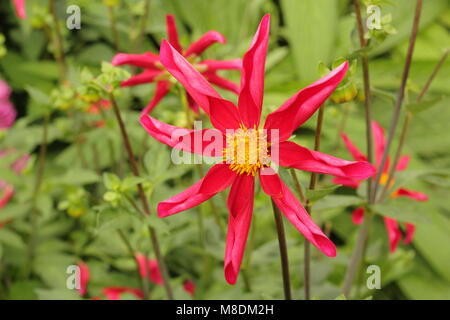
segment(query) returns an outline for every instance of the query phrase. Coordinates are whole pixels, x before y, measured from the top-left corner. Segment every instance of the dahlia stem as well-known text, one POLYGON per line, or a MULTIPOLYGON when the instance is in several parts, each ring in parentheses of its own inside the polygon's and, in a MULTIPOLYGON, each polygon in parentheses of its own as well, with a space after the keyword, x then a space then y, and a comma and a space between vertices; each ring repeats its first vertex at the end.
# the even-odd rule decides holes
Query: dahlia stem
POLYGON ((139 279, 144 296, 144 299, 147 300, 149 299, 149 287, 148 283, 147 278, 141 276, 140 273, 140 269, 139 264, 136 258, 136 252, 133 248, 131 244, 128 240, 123 231, 119 229, 120 230, 117 230, 119 236, 126 247, 129 254, 134 260, 136 265, 137 275, 139 279))
MULTIPOLYGON (((311 297, 310 288, 311 277, 310 272, 311 257, 310 250, 310 242, 305 240, 304 245, 304 290, 305 300, 310 300, 311 297)), ((319 109, 316 128, 315 137, 315 141, 314 150, 319 152, 320 148, 321 133, 323 123, 324 113, 324 106, 322 105, 319 109)), ((310 190, 314 190, 316 186, 317 182, 318 174, 313 172, 311 175, 309 187, 310 190)), ((306 202, 305 210, 311 215, 312 211, 311 205, 309 199, 306 202)))
POLYGON ((59 26, 59 21, 57 16, 56 5, 56 0, 49 0, 49 7, 51 15, 53 20, 54 26, 55 36, 50 38, 54 41, 55 50, 54 57, 58 64, 60 72, 60 78, 61 84, 66 78, 66 66, 64 52, 64 47, 61 32, 59 26))
POLYGON ((132 48, 131 52, 135 52, 139 50, 142 41, 141 41, 144 35, 146 26, 147 24, 148 16, 150 8, 150 0, 146 0, 145 3, 143 15, 141 17, 139 27, 139 31, 134 40, 131 47, 132 48))
MULTIPOLYGON (((341 144, 341 142, 340 135, 345 132, 345 130, 348 118, 350 111, 350 103, 348 102, 344 104, 343 109, 342 117, 339 125, 337 131, 335 147, 335 150, 338 150, 341 144)), ((368 110, 372 109, 369 106, 368 110)))
POLYGON ((28 265, 26 271, 26 276, 29 277, 31 273, 35 257, 36 249, 38 238, 38 226, 39 213, 36 207, 37 198, 40 192, 44 176, 45 169, 46 163, 47 149, 48 135, 49 115, 45 114, 44 121, 42 130, 42 139, 39 152, 38 161, 38 165, 34 188, 32 197, 31 218, 31 230, 29 242, 28 247, 28 265))
MULTIPOLYGON (((396 168, 400 159, 409 127, 412 117, 412 113, 408 112, 405 118, 403 125, 399 142, 397 150, 395 156, 394 161, 390 168, 387 182, 384 187, 383 191, 380 197, 380 201, 384 200, 389 190, 391 185, 394 180, 396 172, 395 168, 396 168)), ((428 90, 432 82, 442 67, 450 52, 450 49, 447 49, 443 54, 441 58, 435 67, 433 71, 427 80, 424 86, 419 94, 416 99, 417 102, 420 102, 428 90)))
MULTIPOLYGON (((403 103, 407 82, 409 75, 417 34, 419 29, 419 25, 422 8, 422 4, 423 0, 417 0, 416 5, 415 15, 412 28, 407 54, 402 77, 400 88, 397 98, 390 126, 385 149, 382 158, 379 168, 384 168, 389 154, 390 149, 395 133, 397 127, 401 109, 403 103)), ((370 199, 372 203, 375 201, 380 178, 383 170, 378 170, 374 182, 374 186, 371 195, 370 199)))
POLYGON ((278 237, 279 246, 281 262, 283 283, 284 292, 285 300, 292 300, 291 291, 289 271, 289 267, 287 247, 286 239, 282 217, 281 213, 276 205, 272 199, 272 204, 276 226, 278 237))
POLYGON ((117 53, 118 51, 119 53, 120 49, 119 36, 117 28, 117 21, 114 8, 113 6, 107 6, 110 19, 111 29, 114 43, 114 47, 117 53))
POLYGON ((295 171, 295 169, 291 168, 289 169, 290 173, 293 180, 302 204, 305 204, 306 202, 306 198, 304 194, 300 183, 295 171))
MULTIPOLYGON (((370 86, 369 63, 368 57, 367 53, 363 52, 361 58, 362 62, 362 66, 364 87, 364 98, 366 130, 367 152, 367 158, 368 162, 373 163, 373 156, 374 152, 373 147, 373 135, 371 126, 372 118, 372 103, 370 86)), ((356 15, 356 19, 358 32, 360 45, 360 48, 363 49, 367 46, 367 42, 364 36, 364 31, 363 20, 361 14, 361 9, 359 0, 354 0, 354 7, 356 15)), ((372 182, 368 180, 367 187, 367 192, 368 198, 369 200, 372 193, 372 182)))
MULTIPOLYGON (((133 174, 138 178, 140 175, 139 168, 134 155, 129 137, 113 92, 110 92, 109 94, 114 113, 116 117, 127 153, 133 174)), ((174 299, 172 290, 170 284, 168 270, 161 252, 157 235, 155 230, 150 225, 148 228, 151 242, 161 273, 164 287, 166 291, 167 297, 170 301, 174 299)), ((138 193, 144 209, 145 216, 150 216, 151 213, 149 204, 146 197, 143 186, 140 182, 137 186, 138 193)))

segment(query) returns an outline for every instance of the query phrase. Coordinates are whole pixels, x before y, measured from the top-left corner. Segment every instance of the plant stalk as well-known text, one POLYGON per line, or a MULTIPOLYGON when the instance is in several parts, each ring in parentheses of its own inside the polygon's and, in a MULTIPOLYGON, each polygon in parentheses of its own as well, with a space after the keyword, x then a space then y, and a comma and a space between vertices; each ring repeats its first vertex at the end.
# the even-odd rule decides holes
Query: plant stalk
MULTIPOLYGON (((132 171, 136 178, 140 176, 139 168, 136 161, 129 137, 113 92, 109 93, 114 113, 118 122, 125 148, 127 152, 132 171)), ((150 226, 148 226, 151 242, 161 273, 164 287, 166 291, 167 297, 170 301, 174 299, 173 293, 170 284, 168 270, 161 252, 157 235, 155 230, 150 226)), ((149 204, 146 197, 143 186, 140 182, 137 186, 138 192, 144 211, 146 217, 151 215, 149 204)))
POLYGON ((54 25, 55 36, 50 38, 54 41, 55 51, 54 55, 60 70, 60 82, 63 83, 66 78, 66 65, 64 53, 64 47, 61 32, 59 26, 59 21, 57 16, 56 5, 56 0, 49 0, 49 7, 52 17, 54 25))
POLYGON ((282 217, 281 213, 276 205, 272 199, 272 204, 276 226, 278 237, 279 246, 281 262, 282 271, 283 285, 285 300, 292 300, 291 291, 288 256, 286 239, 282 217))

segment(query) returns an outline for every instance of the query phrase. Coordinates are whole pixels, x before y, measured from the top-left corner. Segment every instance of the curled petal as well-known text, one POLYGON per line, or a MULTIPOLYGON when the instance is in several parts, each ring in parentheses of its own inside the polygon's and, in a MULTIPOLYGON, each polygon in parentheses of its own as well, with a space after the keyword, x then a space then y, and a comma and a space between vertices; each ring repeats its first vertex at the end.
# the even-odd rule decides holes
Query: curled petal
POLYGON ((228 207, 230 212, 228 226, 228 230, 227 234, 224 270, 225 277, 228 283, 235 284, 238 276, 244 253, 249 230, 251 223, 254 198, 254 177, 249 175, 239 175, 234 182, 230 191, 228 202, 228 207))
POLYGON ((415 225, 411 223, 405 223, 406 235, 404 240, 404 244, 406 245, 411 243, 413 239, 415 231, 415 225))
POLYGON ((345 133, 341 133, 340 135, 344 142, 346 147, 350 152, 355 161, 367 161, 367 159, 365 155, 355 146, 345 133))
POLYGON ((314 222, 310 216, 289 189, 279 177, 278 175, 274 175, 271 179, 272 181, 267 180, 268 175, 260 175, 261 185, 266 185, 263 189, 264 191, 271 190, 270 194, 273 194, 275 188, 273 184, 274 183, 273 178, 278 178, 277 186, 280 185, 282 196, 275 196, 271 195, 273 201, 289 221, 294 225, 297 230, 303 234, 305 238, 315 246, 327 256, 332 257, 336 256, 336 247, 320 229, 314 222), (267 184, 272 184, 272 187, 267 187, 267 184))
POLYGON ((220 96, 202 75, 198 70, 197 70, 165 40, 162 41, 160 52, 160 58, 161 62, 167 69, 184 87, 196 103, 209 115, 209 101, 207 97, 209 96, 217 98, 221 98, 220 96))
POLYGON ((150 52, 148 52, 141 54, 133 54, 119 53, 114 56, 112 62, 113 66, 127 65, 131 65, 142 68, 156 68, 155 63, 159 61, 159 56, 150 52))
POLYGON ((247 128, 258 127, 262 108, 264 89, 264 74, 268 43, 270 26, 270 15, 266 14, 262 19, 249 49, 244 55, 242 64, 241 85, 238 104, 240 113, 244 123, 247 128))
POLYGON ((191 44, 184 54, 185 57, 190 57, 188 56, 194 55, 198 56, 202 54, 206 49, 212 45, 217 42, 224 44, 226 41, 225 37, 223 35, 216 31, 209 31, 205 34, 199 39, 191 44))
POLYGON ((336 177, 332 179, 332 182, 335 184, 339 184, 350 188, 354 188, 354 189, 358 188, 361 183, 359 180, 348 178, 340 177, 336 177))
POLYGON ((357 225, 359 225, 363 222, 364 216, 364 207, 359 207, 355 209, 352 214, 352 222, 357 225))
POLYGON ((141 84, 149 83, 154 82, 156 77, 164 73, 162 72, 164 71, 157 69, 146 69, 146 70, 139 74, 132 76, 127 80, 123 81, 121 84, 122 87, 133 86, 141 84))
POLYGON ((395 170, 397 171, 401 171, 406 169, 408 167, 410 159, 410 157, 409 155, 405 155, 405 156, 400 157, 399 161, 395 170))
POLYGON ((242 59, 237 58, 239 59, 225 60, 204 60, 200 62, 200 65, 204 65, 208 68, 207 69, 206 71, 210 72, 220 70, 241 70, 242 68, 242 59))
POLYGON ((240 90, 239 85, 214 73, 207 72, 203 74, 206 79, 211 83, 221 88, 232 92, 238 95, 240 90))
POLYGON ((213 129, 194 130, 173 126, 160 121, 148 115, 143 115, 140 119, 141 124, 150 135, 157 140, 173 148, 180 150, 211 157, 217 157, 222 156, 223 147, 225 146, 225 142, 224 137, 220 131, 213 129))
POLYGON ((219 192, 223 191, 231 185, 235 179, 236 175, 234 172, 229 169, 228 165, 222 164, 217 164, 211 168, 204 178, 203 178, 189 188, 167 200, 163 201, 158 204, 158 215, 161 217, 166 217, 191 208, 200 204, 207 200, 219 192))
POLYGON ((177 51, 181 53, 183 49, 179 42, 178 34, 175 19, 173 15, 172 14, 168 14, 167 16, 166 14, 166 21, 167 33, 169 42, 177 51))
POLYGON ((419 201, 423 202, 424 201, 428 201, 429 199, 429 197, 425 194, 421 192, 410 190, 403 188, 399 188, 399 189, 395 191, 393 195, 394 197, 399 196, 409 197, 410 198, 419 201))
POLYGON ((158 83, 157 81, 155 92, 153 97, 149 104, 148 104, 146 108, 145 107, 141 113, 141 117, 143 115, 150 114, 151 112, 156 106, 160 101, 160 100, 166 96, 170 89, 170 82, 168 81, 159 81, 158 83))
POLYGON ((346 61, 327 75, 305 88, 301 90, 296 94, 287 100, 280 108, 268 115, 265 124, 265 129, 280 129, 280 141, 287 140, 292 134, 292 132, 309 119, 332 93, 345 76, 348 68, 348 62, 346 61))
POLYGON ((401 230, 400 229, 396 220, 388 217, 384 217, 385 226, 387 231, 389 243, 390 251, 391 253, 395 252, 396 249, 399 243, 402 236, 401 230))
MULTIPOLYGON (((375 172, 375 168, 367 162, 361 161, 349 161, 341 159, 319 152, 308 149, 289 141, 285 141, 279 144, 279 165, 286 167, 291 167, 306 171, 315 172, 323 174, 328 174, 340 177, 355 179, 366 179, 372 176, 375 172)), ((272 160, 277 161, 277 159, 272 160)))

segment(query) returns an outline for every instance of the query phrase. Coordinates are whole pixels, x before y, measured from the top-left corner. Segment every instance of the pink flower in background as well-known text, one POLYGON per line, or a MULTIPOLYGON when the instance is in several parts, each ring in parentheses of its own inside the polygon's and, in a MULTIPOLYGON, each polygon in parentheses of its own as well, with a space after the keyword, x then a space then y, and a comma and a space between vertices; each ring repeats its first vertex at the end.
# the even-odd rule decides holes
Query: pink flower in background
POLYGON ((4 181, 0 180, 0 209, 4 207, 9 201, 13 195, 14 193, 14 187, 4 181))
POLYGON ((15 7, 16 15, 21 19, 25 19, 26 17, 25 0, 13 0, 13 3, 15 7))
POLYGON ((112 286, 110 287, 104 288, 102 291, 105 296, 108 300, 120 300, 122 294, 127 293, 134 295, 135 297, 139 299, 143 299, 144 297, 143 293, 141 290, 133 288, 123 287, 112 286))
POLYGON ((298 127, 308 120, 330 95, 343 78, 348 68, 348 62, 344 63, 324 77, 300 91, 288 100, 277 110, 267 116, 264 127, 268 135, 272 132, 278 132, 278 138, 275 142, 268 136, 262 136, 263 140, 271 141, 272 145, 266 144, 267 149, 264 157, 260 157, 262 151, 256 146, 245 148, 245 159, 258 160, 242 162, 235 157, 228 158, 227 154, 235 155, 236 141, 245 141, 245 134, 259 129, 263 101, 265 64, 268 44, 270 18, 267 14, 262 20, 249 49, 244 56, 238 105, 222 98, 196 68, 181 55, 178 50, 166 41, 161 44, 160 61, 167 69, 184 87, 201 108, 208 114, 215 129, 193 130, 178 128, 159 121, 148 115, 142 115, 141 123, 148 133, 157 140, 172 147, 211 157, 208 139, 204 138, 198 149, 194 138, 194 145, 179 143, 185 139, 215 131, 215 139, 223 140, 226 148, 217 152, 212 156, 224 158, 222 163, 214 165, 202 179, 186 190, 158 204, 158 215, 163 218, 191 208, 198 205, 231 186, 228 200, 229 218, 224 270, 226 280, 232 285, 237 281, 252 218, 255 183, 255 176, 259 175, 262 190, 269 195, 290 222, 314 245, 326 255, 332 257, 336 255, 336 247, 314 222, 295 196, 270 166, 271 162, 286 167, 355 179, 365 179, 375 174, 375 169, 365 161, 347 161, 305 148, 291 141, 287 141, 298 127), (173 132, 185 132, 185 136, 174 138, 173 132), (272 157, 273 149, 278 149, 279 156, 272 157))
MULTIPOLYGON (((375 145, 375 166, 378 171, 385 148, 386 142, 383 128, 377 122, 372 121, 372 129, 375 145)), ((391 253, 395 251, 402 237, 402 233, 397 220, 388 217, 384 217, 385 226, 387 231, 391 253)), ((408 197, 417 201, 428 201, 428 196, 423 193, 403 188, 399 188, 390 195, 392 197, 408 197)), ((347 148, 355 160, 362 161, 367 160, 366 156, 356 147, 346 134, 342 133, 341 136, 347 148)), ((343 185, 352 188, 356 188, 363 182, 360 180, 341 177, 337 177, 333 179, 334 183, 343 185)), ((416 227, 411 223, 405 223, 405 234, 404 244, 410 244, 413 238, 416 227)), ((352 221, 358 225, 362 223, 364 216, 364 207, 357 207, 352 214, 352 221)), ((407 155, 401 157, 395 170, 400 171, 405 170, 409 163, 410 157, 407 155)), ((385 185, 389 179, 388 175, 390 159, 388 158, 380 179, 380 184, 385 185)))
MULTIPOLYGON (((136 260, 138 263, 140 276, 143 278, 148 278, 152 282, 158 285, 163 285, 162 276, 159 269, 157 261, 152 259, 147 259, 142 253, 136 253, 136 260)), ((194 296, 195 288, 195 284, 191 280, 187 280, 184 284, 183 287, 185 291, 194 296)))
POLYGON ((100 99, 100 100, 96 102, 91 104, 88 108, 87 112, 91 114, 98 114, 102 112, 102 110, 106 110, 111 108, 111 102, 108 100, 104 99, 100 99))
MULTIPOLYGON (((168 39, 169 43, 181 54, 195 65, 196 69, 201 72, 206 79, 211 83, 219 87, 233 92, 239 94, 239 89, 238 85, 218 75, 216 71, 223 70, 241 70, 242 64, 240 59, 217 61, 219 60, 203 60, 197 61, 199 56, 209 47, 216 42, 223 43, 226 41, 223 35, 215 31, 209 31, 198 40, 193 43, 185 50, 179 42, 175 20, 173 15, 167 15, 166 19, 168 39)), ((119 53, 112 59, 112 64, 116 66, 123 65, 131 65, 145 69, 143 72, 128 79, 120 84, 124 87, 129 86, 133 86, 146 83, 156 82, 156 87, 154 95, 151 101, 142 112, 144 114, 150 113, 163 97, 167 95, 172 85, 169 79, 170 75, 161 63, 158 55, 150 52, 142 54, 133 54, 119 53)), ((198 107, 190 95, 187 96, 188 102, 191 109, 198 113, 198 107)))
POLYGON ((14 123, 17 115, 14 107, 10 101, 9 97, 11 93, 11 89, 5 81, 0 80, 0 130, 10 128, 14 123))

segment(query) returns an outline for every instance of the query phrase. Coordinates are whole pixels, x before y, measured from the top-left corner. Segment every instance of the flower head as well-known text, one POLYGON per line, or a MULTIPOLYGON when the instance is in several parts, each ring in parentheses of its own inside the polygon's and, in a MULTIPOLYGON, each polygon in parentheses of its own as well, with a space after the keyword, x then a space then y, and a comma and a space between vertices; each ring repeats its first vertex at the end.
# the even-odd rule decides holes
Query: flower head
POLYGON ((184 191, 158 204, 158 216, 165 217, 192 208, 231 186, 228 200, 229 218, 226 246, 224 271, 226 280, 232 285, 236 282, 242 260, 252 218, 255 186, 255 177, 258 176, 263 191, 269 195, 289 221, 314 245, 326 255, 332 257, 336 255, 336 247, 314 222, 298 200, 271 167, 272 163, 282 166, 318 173, 336 175, 344 178, 357 179, 365 179, 375 174, 375 169, 365 161, 350 162, 308 149, 288 140, 294 131, 302 124, 308 120, 330 95, 345 75, 349 63, 344 63, 324 77, 305 88, 290 98, 277 110, 268 115, 263 126, 260 126, 264 87, 264 72, 268 43, 270 18, 267 14, 262 20, 250 46, 243 59, 243 68, 237 107, 233 102, 222 98, 195 67, 191 64, 167 41, 162 42, 160 56, 160 61, 166 68, 185 88, 194 100, 209 116, 214 129, 192 130, 178 128, 159 121, 148 115, 142 115, 141 123, 148 133, 159 141, 175 148, 207 156, 222 157, 222 161, 211 168, 205 177, 184 191), (205 137, 214 134, 215 140, 205 138, 198 144, 198 139, 194 139, 194 144, 184 142, 195 136, 205 137), (225 147, 211 150, 215 141, 221 141, 225 147))
MULTIPOLYGON (((391 180, 389 188, 393 184, 393 180, 389 178, 389 167, 390 159, 388 158, 384 167, 380 169, 380 165, 386 144, 384 130, 377 122, 373 121, 371 125, 375 144, 375 167, 383 172, 380 179, 380 184, 385 185, 391 180)), ((394 253, 402 237, 402 233, 398 224, 397 220, 388 217, 384 217, 385 226, 387 231, 389 241, 390 251, 394 253)), ((402 196, 410 198, 417 201, 428 201, 428 196, 423 193, 403 188, 400 188, 391 193, 390 197, 394 198, 402 196)), ((342 133, 341 136, 347 148, 355 160, 366 160, 366 156, 358 149, 345 133, 342 133)), ((360 185, 362 181, 357 179, 351 179, 343 177, 335 177, 333 180, 334 183, 343 185, 352 188, 356 188, 360 185)), ((415 226, 410 223, 405 223, 405 239, 403 243, 408 244, 412 241, 415 230, 415 226)), ((352 220, 355 224, 361 224, 364 216, 364 207, 358 207, 353 211, 352 220)), ((397 171, 405 170, 408 166, 410 158, 407 154, 400 158, 395 169, 397 171)))
MULTIPOLYGON (((193 43, 186 49, 182 47, 179 41, 174 16, 169 14, 166 17, 168 40, 175 50, 192 63, 199 72, 211 83, 219 87, 233 92, 238 94, 239 88, 236 84, 218 75, 216 71, 234 69, 241 70, 241 59, 227 60, 201 60, 199 58, 204 51, 214 43, 225 43, 225 37, 216 31, 209 31, 198 40, 193 43)), ((122 82, 120 86, 132 86, 147 83, 156 82, 156 87, 154 96, 142 113, 145 114, 150 113, 159 102, 169 91, 171 87, 170 76, 165 67, 161 64, 159 56, 151 52, 147 52, 143 54, 133 54, 119 53, 112 59, 112 64, 116 66, 121 65, 131 65, 146 69, 141 73, 131 77, 127 80, 122 82)), ((191 96, 188 95, 188 102, 190 107, 193 111, 198 112, 198 108, 191 96)))
POLYGON ((5 81, 0 80, 0 130, 10 128, 14 124, 16 117, 16 111, 9 99, 11 93, 11 89, 5 81))
POLYGON ((16 15, 21 19, 26 19, 26 15, 25 0, 13 0, 13 3, 15 7, 16 15))

